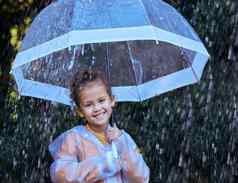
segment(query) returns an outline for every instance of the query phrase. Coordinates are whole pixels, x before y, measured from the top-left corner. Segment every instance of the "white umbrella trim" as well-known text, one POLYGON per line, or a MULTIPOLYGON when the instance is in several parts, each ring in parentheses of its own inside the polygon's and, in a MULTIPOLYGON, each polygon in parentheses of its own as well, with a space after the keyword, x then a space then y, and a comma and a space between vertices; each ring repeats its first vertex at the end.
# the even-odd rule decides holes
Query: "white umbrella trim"
POLYGON ((58 37, 47 42, 26 50, 18 53, 16 57, 15 61, 13 65, 13 69, 37 59, 48 55, 54 52, 76 45, 92 43, 115 42, 121 41, 144 40, 153 40, 166 42, 187 49, 197 52, 201 53, 208 56, 209 55, 207 51, 202 42, 197 41, 184 37, 180 35, 163 30, 153 26, 138 26, 140 27, 120 28, 107 29, 95 30, 90 30, 72 31, 64 35, 58 37))

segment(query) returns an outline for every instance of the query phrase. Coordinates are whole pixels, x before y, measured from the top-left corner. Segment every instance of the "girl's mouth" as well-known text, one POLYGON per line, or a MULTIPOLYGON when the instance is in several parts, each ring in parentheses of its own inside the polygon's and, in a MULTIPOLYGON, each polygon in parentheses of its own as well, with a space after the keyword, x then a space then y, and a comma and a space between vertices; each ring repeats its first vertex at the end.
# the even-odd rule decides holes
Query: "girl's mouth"
POLYGON ((103 113, 100 113, 96 115, 93 116, 94 118, 99 119, 103 117, 104 117, 104 116, 106 112, 101 112, 103 113))

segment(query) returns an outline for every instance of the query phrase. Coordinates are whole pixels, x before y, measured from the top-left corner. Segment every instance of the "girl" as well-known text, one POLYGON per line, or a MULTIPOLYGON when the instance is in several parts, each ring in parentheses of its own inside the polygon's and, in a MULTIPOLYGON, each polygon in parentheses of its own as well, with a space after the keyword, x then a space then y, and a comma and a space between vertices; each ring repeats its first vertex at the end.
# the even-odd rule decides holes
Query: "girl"
POLYGON ((78 114, 85 119, 86 125, 82 126, 77 126, 67 131, 55 139, 49 146, 49 150, 54 159, 54 161, 51 166, 51 178, 54 183, 149 183, 149 170, 137 148, 136 144, 130 136, 123 130, 119 130, 116 126, 112 127, 108 124, 112 114, 112 109, 115 105, 115 101, 110 88, 106 80, 97 71, 87 70, 82 72, 77 73, 72 80, 70 89, 71 93, 71 98, 76 105, 78 114))

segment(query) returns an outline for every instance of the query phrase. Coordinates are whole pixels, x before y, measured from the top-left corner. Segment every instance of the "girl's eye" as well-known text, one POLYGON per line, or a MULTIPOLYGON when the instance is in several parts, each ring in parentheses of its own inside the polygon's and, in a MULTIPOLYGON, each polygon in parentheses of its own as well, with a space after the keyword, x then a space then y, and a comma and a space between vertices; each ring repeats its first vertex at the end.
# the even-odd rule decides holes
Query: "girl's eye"
POLYGON ((90 107, 91 106, 90 102, 89 104, 85 104, 84 107, 90 107))
POLYGON ((105 100, 106 99, 99 99, 99 103, 103 103, 105 100))

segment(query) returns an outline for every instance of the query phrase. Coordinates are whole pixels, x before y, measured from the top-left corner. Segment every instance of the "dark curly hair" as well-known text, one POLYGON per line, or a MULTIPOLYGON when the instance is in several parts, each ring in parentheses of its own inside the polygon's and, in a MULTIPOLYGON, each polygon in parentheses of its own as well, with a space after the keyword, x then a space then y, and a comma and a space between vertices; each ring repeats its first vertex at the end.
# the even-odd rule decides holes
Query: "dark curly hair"
POLYGON ((70 97, 71 99, 76 105, 78 108, 80 105, 80 90, 82 90, 84 86, 91 82, 96 81, 102 82, 105 85, 107 92, 108 93, 110 97, 112 97, 112 93, 111 88, 108 83, 108 82, 104 77, 102 73, 96 70, 89 69, 87 70, 81 70, 76 73, 75 74, 70 82, 70 97))

